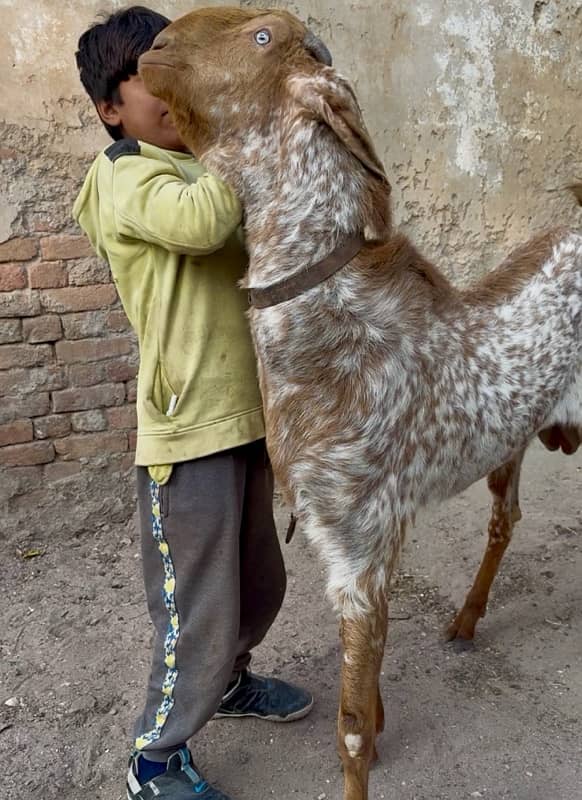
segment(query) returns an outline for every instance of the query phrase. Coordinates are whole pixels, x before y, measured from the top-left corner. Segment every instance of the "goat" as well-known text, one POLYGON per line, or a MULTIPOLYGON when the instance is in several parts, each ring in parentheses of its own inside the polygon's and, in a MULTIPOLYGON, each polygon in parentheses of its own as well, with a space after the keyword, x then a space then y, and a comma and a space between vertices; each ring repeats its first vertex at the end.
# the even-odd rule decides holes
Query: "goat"
POLYGON ((246 280, 253 305, 249 313, 265 410, 268 448, 278 482, 301 527, 321 553, 328 569, 328 592, 340 617, 343 661, 337 738, 345 776, 344 800, 367 800, 369 767, 385 716, 377 684, 387 630, 389 584, 408 526, 426 502, 451 496, 487 474, 493 500, 488 547, 464 606, 449 628, 449 637, 471 638, 517 518, 520 465, 525 449, 538 432, 548 447, 574 451, 582 437, 582 236, 563 228, 549 231, 525 245, 472 289, 459 291, 400 234, 392 230, 389 182, 368 134, 352 88, 332 69, 328 49, 289 12, 219 7, 192 11, 166 28, 140 60, 140 72, 149 90, 166 101, 186 143, 208 168, 231 184, 244 203, 250 263, 246 280))

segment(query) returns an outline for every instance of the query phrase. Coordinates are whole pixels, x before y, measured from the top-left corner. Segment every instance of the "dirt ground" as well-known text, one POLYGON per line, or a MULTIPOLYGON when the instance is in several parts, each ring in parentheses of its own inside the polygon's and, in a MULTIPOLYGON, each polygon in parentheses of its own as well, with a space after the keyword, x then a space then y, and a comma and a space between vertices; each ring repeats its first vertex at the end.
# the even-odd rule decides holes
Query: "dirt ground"
MULTIPOLYGON (((371 797, 405 800, 504 800, 582 800, 582 457, 553 456, 535 445, 525 463, 522 492, 523 516, 494 590, 489 613, 481 623, 474 646, 464 650, 443 642, 442 630, 467 591, 482 553, 489 500, 483 483, 426 515, 410 534, 391 605, 391 624, 381 681, 387 713, 387 729, 379 740, 380 761, 371 776, 371 797)), ((151 630, 143 602, 137 536, 133 525, 114 527, 105 522, 99 530, 78 539, 52 542, 42 555, 28 559, 13 550, 2 552, 0 663, 0 798, 7 800, 121 800, 132 719, 139 705, 148 667, 151 630)), ((192 745, 197 763, 235 800, 291 799, 339 800, 343 782, 334 745, 339 655, 336 621, 323 595, 323 570, 299 532, 286 551, 290 589, 281 615, 255 657, 255 669, 284 676, 311 687, 317 703, 309 718, 284 727, 255 721, 212 722, 192 745)))

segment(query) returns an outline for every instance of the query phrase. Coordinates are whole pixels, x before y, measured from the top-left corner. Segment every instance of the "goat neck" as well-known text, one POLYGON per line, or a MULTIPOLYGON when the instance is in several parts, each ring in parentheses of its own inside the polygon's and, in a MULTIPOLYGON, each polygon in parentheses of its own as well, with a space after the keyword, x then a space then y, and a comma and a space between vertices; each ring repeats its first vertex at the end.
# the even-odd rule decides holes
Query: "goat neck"
MULTIPOLYGON (((370 241, 386 240, 390 234, 390 201, 388 183, 373 173, 350 152, 326 123, 308 113, 294 97, 302 95, 302 85, 311 81, 313 77, 298 75, 286 81, 290 89, 283 103, 276 103, 267 119, 252 118, 252 105, 241 118, 241 126, 208 148, 202 155, 205 165, 235 187, 245 207, 247 241, 251 258, 248 279, 249 285, 264 286, 324 258, 348 236, 360 234, 370 241)), ((330 89, 339 92, 342 87, 331 69, 324 81, 330 89)))
MULTIPOLYGON (((387 239, 390 229, 389 187, 356 159, 325 123, 305 113, 292 94, 301 93, 302 76, 293 76, 294 89, 283 104, 277 104, 268 118, 242 127, 239 133, 220 140, 203 154, 204 163, 234 186, 245 206, 247 241, 251 258, 248 279, 249 285, 263 286, 287 276, 327 256, 347 236, 359 234, 370 240, 387 239)), ((329 69, 328 83, 332 86, 333 76, 329 69)))

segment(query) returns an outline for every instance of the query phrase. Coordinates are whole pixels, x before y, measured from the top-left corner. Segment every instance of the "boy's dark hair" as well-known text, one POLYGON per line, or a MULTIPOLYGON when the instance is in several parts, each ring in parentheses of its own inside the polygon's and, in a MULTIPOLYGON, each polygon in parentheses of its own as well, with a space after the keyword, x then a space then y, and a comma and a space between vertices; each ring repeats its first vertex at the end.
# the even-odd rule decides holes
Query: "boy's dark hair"
MULTIPOLYGON (((162 15, 142 6, 133 6, 112 14, 102 22, 97 22, 80 37, 76 54, 76 61, 82 84, 95 105, 100 101, 108 101, 120 104, 119 84, 137 73, 137 64, 139 56, 149 50, 157 34, 169 24, 170 20, 162 15)), ((123 137, 120 126, 111 126, 104 122, 104 126, 113 139, 117 140, 123 137)))

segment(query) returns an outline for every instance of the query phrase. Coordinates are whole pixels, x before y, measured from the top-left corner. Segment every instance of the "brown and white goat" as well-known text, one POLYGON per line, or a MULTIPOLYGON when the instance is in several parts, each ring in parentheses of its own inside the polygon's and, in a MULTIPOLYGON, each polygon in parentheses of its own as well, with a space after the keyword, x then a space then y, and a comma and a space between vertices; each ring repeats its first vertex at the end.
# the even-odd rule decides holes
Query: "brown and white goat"
POLYGON ((278 481, 303 530, 319 549, 328 567, 328 591, 340 616, 343 659, 338 740, 345 771, 345 800, 365 800, 368 795, 368 770, 384 715, 377 682, 386 638, 388 587, 408 527, 421 505, 455 494, 487 474, 494 499, 487 552, 465 605, 449 629, 450 637, 472 638, 477 619, 484 614, 489 589, 520 513, 517 500, 520 464, 526 447, 539 432, 548 446, 570 452, 578 446, 582 429, 582 236, 564 229, 553 230, 526 244, 472 290, 458 291, 391 225, 390 186, 366 130, 352 89, 330 66, 327 50, 296 18, 285 12, 214 8, 194 11, 168 26, 139 64, 148 89, 168 102, 179 129, 192 151, 234 187, 244 204, 250 263, 246 283, 254 290, 280 288, 281 281, 299 273, 305 290, 290 299, 250 310, 266 416, 268 446, 278 481), (328 256, 361 239, 357 254, 335 273, 307 290, 309 266, 317 271, 328 256))

